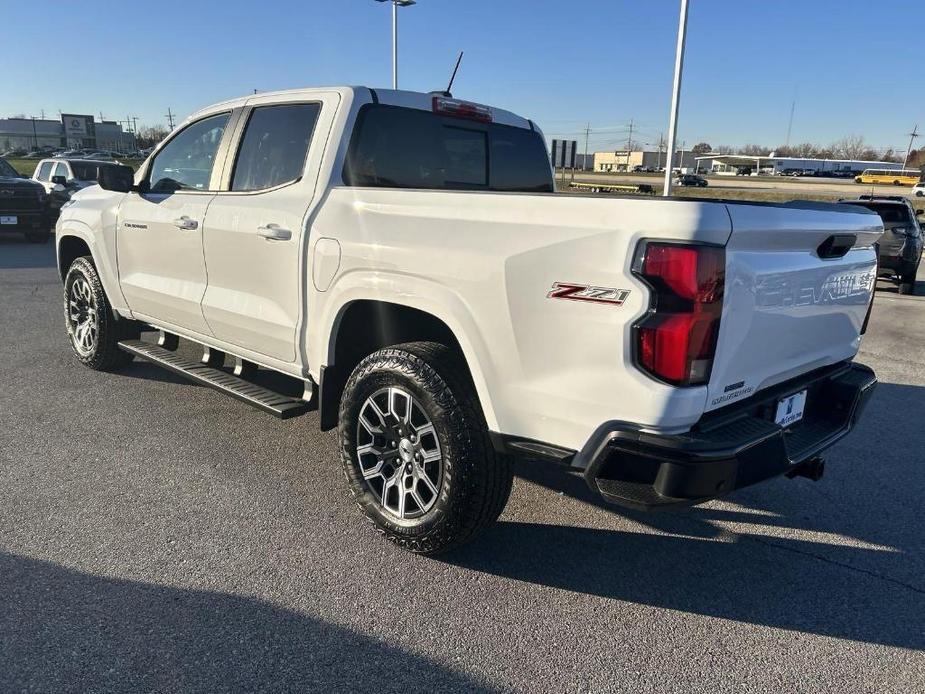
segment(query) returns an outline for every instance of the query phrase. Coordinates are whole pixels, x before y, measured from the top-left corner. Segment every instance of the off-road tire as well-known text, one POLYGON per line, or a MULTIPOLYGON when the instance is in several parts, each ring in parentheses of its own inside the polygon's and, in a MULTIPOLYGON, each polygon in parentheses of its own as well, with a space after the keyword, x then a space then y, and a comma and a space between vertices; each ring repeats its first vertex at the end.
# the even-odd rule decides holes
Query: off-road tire
POLYGON ((67 272, 64 284, 64 316, 70 343, 75 355, 80 362, 92 369, 102 371, 116 370, 125 366, 132 361, 132 356, 118 348, 118 341, 137 338, 139 334, 139 327, 134 321, 116 318, 104 290, 95 267, 90 256, 83 256, 74 260, 67 272), (95 302, 97 315, 97 333, 95 343, 90 353, 83 353, 77 348, 74 331, 69 315, 71 309, 69 299, 73 285, 79 278, 83 279, 87 284, 95 302))
POLYGON ((911 295, 915 293, 916 281, 916 275, 910 276, 901 276, 898 288, 898 293, 902 295, 911 295))
POLYGON ((360 510, 379 532, 396 545, 414 553, 434 554, 452 549, 470 540, 498 518, 509 498, 513 479, 510 460, 494 451, 470 375, 461 356, 444 345, 428 342, 413 342, 382 349, 365 358, 355 369, 347 382, 340 404, 338 433, 343 468, 349 487, 360 510), (410 393, 434 425, 442 453, 442 473, 436 500, 429 510, 417 518, 400 519, 388 512, 363 478, 357 454, 357 434, 360 411, 368 397, 385 387, 398 387, 410 393))

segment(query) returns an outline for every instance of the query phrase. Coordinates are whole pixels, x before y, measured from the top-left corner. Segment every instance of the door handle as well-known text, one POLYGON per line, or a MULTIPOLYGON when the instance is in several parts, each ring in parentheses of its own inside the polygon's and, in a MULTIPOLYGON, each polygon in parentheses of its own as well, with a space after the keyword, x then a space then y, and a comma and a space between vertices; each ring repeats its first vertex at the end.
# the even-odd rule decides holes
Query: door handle
POLYGON ((290 230, 282 228, 275 224, 271 223, 264 226, 258 226, 258 234, 264 238, 271 240, 288 240, 292 238, 292 233, 290 230))
POLYGON ((198 221, 192 219, 187 216, 183 216, 173 221, 176 227, 182 230, 194 230, 198 228, 198 221))

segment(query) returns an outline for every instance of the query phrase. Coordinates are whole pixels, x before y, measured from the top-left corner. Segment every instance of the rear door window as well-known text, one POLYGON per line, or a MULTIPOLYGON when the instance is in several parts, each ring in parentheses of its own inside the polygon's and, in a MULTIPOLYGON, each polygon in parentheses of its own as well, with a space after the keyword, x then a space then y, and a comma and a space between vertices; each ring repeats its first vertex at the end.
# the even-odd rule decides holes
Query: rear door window
POLYGON ((305 104, 288 104, 258 107, 253 110, 248 121, 236 160, 231 185, 232 191, 256 191, 270 188, 294 181, 301 177, 312 134, 320 109, 320 103, 305 104))
POLYGON ((553 185, 550 164, 543 140, 535 130, 445 116, 422 110, 384 105, 367 105, 361 109, 348 151, 344 174, 344 181, 351 186, 525 192, 553 192, 553 185))
POLYGON ((53 162, 46 161, 40 165, 36 176, 37 180, 46 182, 50 180, 52 167, 53 167, 53 162))
POLYGON ((63 162, 59 162, 55 167, 54 176, 61 176, 66 179, 69 177, 67 167, 63 162))

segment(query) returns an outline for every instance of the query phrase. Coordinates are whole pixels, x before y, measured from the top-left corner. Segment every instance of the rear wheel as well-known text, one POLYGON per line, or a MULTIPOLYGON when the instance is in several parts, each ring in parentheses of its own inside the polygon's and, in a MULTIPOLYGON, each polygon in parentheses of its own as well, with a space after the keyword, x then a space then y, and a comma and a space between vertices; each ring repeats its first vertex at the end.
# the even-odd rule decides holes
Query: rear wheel
POLYGON ((911 275, 904 275, 900 277, 900 281, 898 289, 898 294, 909 295, 914 295, 916 283, 916 273, 912 273, 911 275))
POLYGON ((406 550, 431 555, 463 544, 496 520, 505 506, 511 490, 512 475, 508 458, 495 453, 488 436, 488 430, 464 362, 453 350, 435 343, 417 342, 383 349, 365 358, 353 372, 344 390, 339 415, 339 434, 342 462, 348 484, 361 511, 387 539, 406 550))
POLYGON ((89 257, 79 257, 71 265, 65 278, 64 295, 64 309, 66 325, 72 348, 79 361, 94 370, 112 370, 124 366, 132 360, 132 356, 118 348, 118 341, 138 336, 137 325, 130 321, 117 319, 111 308, 95 267, 89 257))

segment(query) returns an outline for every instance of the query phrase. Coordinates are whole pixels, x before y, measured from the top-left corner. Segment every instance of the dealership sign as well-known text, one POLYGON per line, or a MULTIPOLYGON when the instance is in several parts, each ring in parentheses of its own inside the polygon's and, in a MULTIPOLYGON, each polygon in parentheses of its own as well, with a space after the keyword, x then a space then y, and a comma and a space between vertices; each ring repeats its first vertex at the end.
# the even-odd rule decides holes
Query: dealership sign
POLYGON ((61 116, 66 136, 71 136, 80 137, 89 135, 89 125, 92 121, 92 116, 64 114, 61 116))

